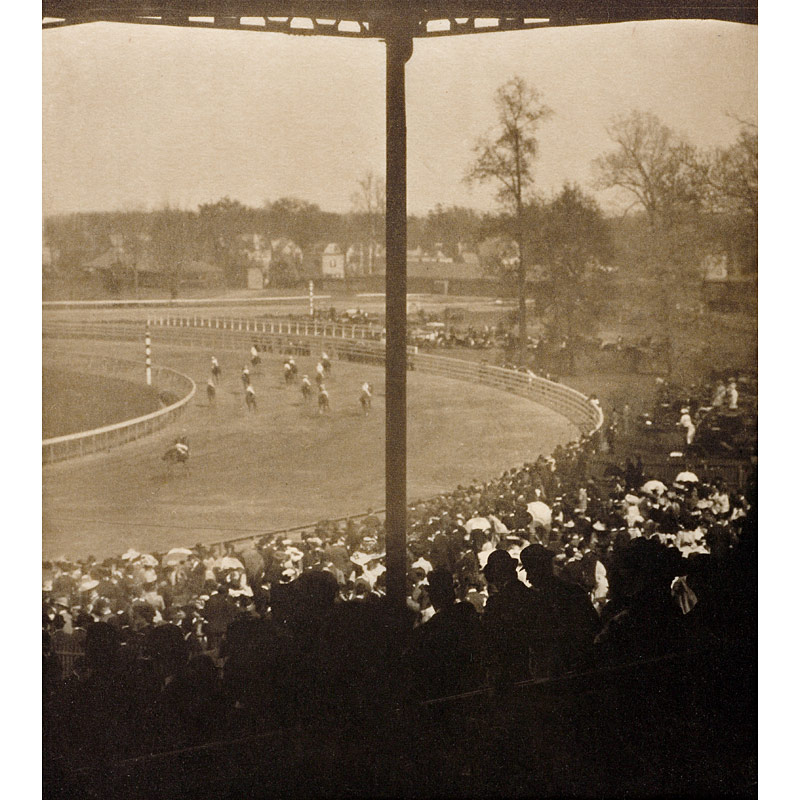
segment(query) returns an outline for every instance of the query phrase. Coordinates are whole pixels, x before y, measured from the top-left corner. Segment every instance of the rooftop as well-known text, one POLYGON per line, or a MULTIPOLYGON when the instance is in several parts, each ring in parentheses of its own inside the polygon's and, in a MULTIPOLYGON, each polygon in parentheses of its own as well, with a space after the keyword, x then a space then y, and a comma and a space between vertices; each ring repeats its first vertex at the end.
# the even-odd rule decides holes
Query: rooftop
POLYGON ((114 21, 143 24, 281 32, 297 35, 321 35, 384 39, 388 32, 403 32, 414 37, 427 37, 658 19, 708 19, 755 24, 758 16, 757 0, 549 0, 381 0, 42 0, 43 28, 102 21, 114 21))

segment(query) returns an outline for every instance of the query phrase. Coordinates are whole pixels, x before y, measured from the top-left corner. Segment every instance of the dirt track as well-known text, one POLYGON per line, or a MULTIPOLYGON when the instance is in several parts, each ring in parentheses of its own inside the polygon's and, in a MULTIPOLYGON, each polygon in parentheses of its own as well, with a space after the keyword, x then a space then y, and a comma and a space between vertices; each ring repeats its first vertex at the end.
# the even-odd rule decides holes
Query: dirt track
MULTIPOLYGON (((283 386, 280 356, 269 356, 252 376, 258 402, 258 413, 249 415, 244 406, 240 372, 246 356, 218 355, 224 373, 215 406, 209 406, 205 391, 211 353, 178 347, 164 348, 154 341, 154 361, 192 376, 198 384, 198 394, 180 424, 107 453, 46 467, 43 474, 43 549, 45 558, 93 555, 102 558, 128 549, 157 550, 177 545, 216 541, 360 512, 384 505, 383 369, 335 361, 328 385, 332 407, 330 416, 318 416, 315 401, 305 405, 296 386, 283 386), (192 447, 190 471, 169 474, 161 457, 167 445, 184 428, 192 447), (376 389, 372 414, 366 418, 359 413, 358 390, 365 379, 376 389)), ((408 501, 451 489, 459 484, 494 477, 505 469, 548 452, 577 433, 569 422, 553 411, 492 389, 410 372, 408 383, 408 501)), ((86 342, 69 343, 71 349, 129 358, 141 357, 141 346, 86 342)), ((312 374, 316 359, 300 358, 299 371, 312 374)))

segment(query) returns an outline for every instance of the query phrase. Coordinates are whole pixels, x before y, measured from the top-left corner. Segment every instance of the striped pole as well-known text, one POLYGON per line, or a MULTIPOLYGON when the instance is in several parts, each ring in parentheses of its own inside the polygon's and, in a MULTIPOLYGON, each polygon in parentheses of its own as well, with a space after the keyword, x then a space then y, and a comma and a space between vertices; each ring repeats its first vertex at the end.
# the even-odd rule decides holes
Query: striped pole
POLYGON ((145 351, 146 381, 147 385, 152 385, 151 360, 151 343, 149 321, 146 325, 145 342, 145 351))
POLYGON ((313 320, 314 314, 314 300, 313 289, 314 287, 313 280, 309 280, 309 301, 310 315, 313 320))

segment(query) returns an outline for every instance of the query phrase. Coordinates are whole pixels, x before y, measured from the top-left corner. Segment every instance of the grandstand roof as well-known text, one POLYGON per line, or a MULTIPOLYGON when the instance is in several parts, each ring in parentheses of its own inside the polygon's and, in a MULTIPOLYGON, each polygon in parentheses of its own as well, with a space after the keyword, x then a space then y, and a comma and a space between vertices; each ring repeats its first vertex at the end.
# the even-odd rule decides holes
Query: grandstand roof
POLYGON ((708 19, 755 24, 757 20, 757 0, 401 0, 243 0, 43 0, 43 26, 50 27, 99 21, 112 21, 156 25, 257 30, 296 34, 380 38, 400 24, 412 37, 428 37, 500 31, 661 19, 708 19))

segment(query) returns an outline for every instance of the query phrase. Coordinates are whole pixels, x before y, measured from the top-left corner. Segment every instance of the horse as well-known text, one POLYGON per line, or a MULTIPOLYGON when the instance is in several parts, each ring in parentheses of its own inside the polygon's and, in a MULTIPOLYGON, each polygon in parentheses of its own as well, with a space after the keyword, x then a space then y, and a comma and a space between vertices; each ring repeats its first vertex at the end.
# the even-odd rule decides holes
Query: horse
POLYGON ((293 382, 295 373, 293 372, 292 367, 289 361, 285 361, 283 365, 283 371, 284 381, 287 386, 293 382))
POLYGON ((255 393, 252 386, 248 385, 245 394, 245 398, 246 404, 248 411, 252 412, 256 412, 256 400, 255 393))
POLYGON ((368 383, 362 384, 360 399, 361 406, 365 416, 368 415, 371 408, 372 390, 372 386, 368 383))
POLYGON ((173 465, 178 464, 183 464, 185 472, 188 473, 189 448, 185 441, 178 440, 171 445, 161 458, 167 463, 167 470, 169 474, 173 465))
POLYGON ((310 399, 312 392, 312 387, 310 382, 305 375, 301 384, 301 390, 304 401, 308 401, 310 399))
POLYGON ((261 365, 261 358, 256 345, 253 345, 250 350, 251 356, 250 360, 251 366, 255 367, 261 365))
POLYGON ((212 363, 211 373, 214 384, 218 384, 221 377, 222 372, 221 368, 215 359, 212 363))
POLYGON ((329 396, 327 391, 324 386, 320 386, 320 390, 318 396, 318 412, 320 415, 330 411, 329 396))

